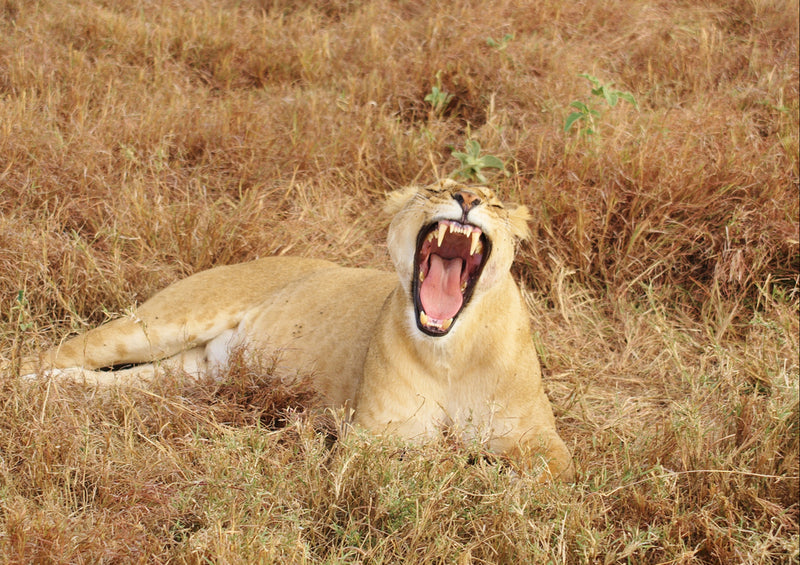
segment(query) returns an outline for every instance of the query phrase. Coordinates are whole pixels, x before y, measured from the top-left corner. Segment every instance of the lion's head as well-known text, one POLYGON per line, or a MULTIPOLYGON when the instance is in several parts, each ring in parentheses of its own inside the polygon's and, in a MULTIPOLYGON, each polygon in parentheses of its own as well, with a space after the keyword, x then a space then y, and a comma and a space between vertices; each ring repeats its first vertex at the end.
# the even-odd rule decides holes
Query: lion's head
POLYGON ((449 332, 459 315, 509 271, 516 251, 516 242, 529 236, 528 211, 524 206, 504 204, 486 187, 465 185, 446 179, 425 187, 409 187, 390 194, 385 209, 395 215, 389 227, 388 244, 391 257, 403 287, 409 295, 417 328, 429 336, 444 336, 449 332))

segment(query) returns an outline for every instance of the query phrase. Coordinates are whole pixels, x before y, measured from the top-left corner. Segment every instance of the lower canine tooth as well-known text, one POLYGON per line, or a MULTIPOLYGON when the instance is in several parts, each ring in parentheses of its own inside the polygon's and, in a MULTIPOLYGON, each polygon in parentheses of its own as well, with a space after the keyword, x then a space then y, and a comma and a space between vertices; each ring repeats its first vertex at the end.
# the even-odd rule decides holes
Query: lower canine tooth
POLYGON ((446 320, 442 323, 441 328, 443 331, 447 331, 451 326, 453 322, 453 318, 449 318, 451 319, 446 320))
POLYGON ((427 326, 429 321, 428 317, 425 313, 421 311, 419 315, 420 322, 423 326, 427 326))

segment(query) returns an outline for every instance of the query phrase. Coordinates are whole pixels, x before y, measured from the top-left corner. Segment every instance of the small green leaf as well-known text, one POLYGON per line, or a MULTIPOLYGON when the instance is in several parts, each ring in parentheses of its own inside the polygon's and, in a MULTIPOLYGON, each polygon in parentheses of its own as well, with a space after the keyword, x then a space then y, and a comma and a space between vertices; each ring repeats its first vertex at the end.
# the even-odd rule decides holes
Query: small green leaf
POLYGON ((565 132, 570 130, 570 129, 575 122, 585 117, 583 113, 577 112, 572 112, 567 118, 565 122, 564 129, 565 132))
POLYGON ((588 114, 589 110, 588 106, 584 103, 579 101, 574 101, 569 105, 572 107, 577 109, 583 114, 588 114))
POLYGON ((505 167, 504 162, 495 156, 491 155, 487 155, 481 158, 482 163, 483 161, 483 166, 489 168, 504 169, 505 167))
POLYGON ((469 140, 466 144, 466 148, 469 155, 476 158, 479 156, 481 148, 479 142, 475 140, 469 140))
POLYGON ((487 38, 486 42, 488 46, 495 48, 499 50, 504 50, 508 45, 514 38, 514 34, 509 33, 504 35, 502 39, 496 40, 491 37, 487 38))
POLYGON ((634 96, 629 92, 617 92, 618 95, 621 99, 625 100, 630 103, 636 108, 638 108, 638 105, 636 100, 634 96))
POLYGON ((586 79, 592 83, 595 89, 597 89, 601 87, 600 80, 596 77, 587 73, 582 73, 578 75, 578 76, 586 79))

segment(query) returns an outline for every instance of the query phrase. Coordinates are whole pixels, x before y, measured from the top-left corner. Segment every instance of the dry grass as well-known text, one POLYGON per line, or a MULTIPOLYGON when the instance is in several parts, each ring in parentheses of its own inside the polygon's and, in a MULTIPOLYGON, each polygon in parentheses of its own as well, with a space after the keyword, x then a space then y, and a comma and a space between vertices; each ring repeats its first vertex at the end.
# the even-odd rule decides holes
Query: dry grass
POLYGON ((5 563, 399 563, 798 563, 799 543, 798 286, 798 6, 787 0, 524 2, 438 2, 241 0, 152 2, 0 0, 0 542, 5 563), (403 184, 432 180, 457 168, 451 153, 471 137, 506 162, 511 175, 491 179, 500 193, 527 204, 534 213, 534 239, 524 247, 515 272, 526 286, 549 393, 580 472, 576 485, 537 487, 466 444, 410 448, 353 436, 334 444, 335 422, 286 407, 309 404, 308 390, 285 385, 279 360, 236 364, 222 383, 164 380, 151 389, 98 392, 79 385, 17 382, 14 369, 21 356, 116 315, 177 278, 214 265, 285 253, 330 258, 349 265, 388 267, 380 195, 403 184), (608 108, 592 96, 581 72, 633 93, 639 104, 608 108), (562 131, 574 99, 600 110, 595 136, 562 131), (425 100, 438 75, 453 99, 438 113, 425 100))

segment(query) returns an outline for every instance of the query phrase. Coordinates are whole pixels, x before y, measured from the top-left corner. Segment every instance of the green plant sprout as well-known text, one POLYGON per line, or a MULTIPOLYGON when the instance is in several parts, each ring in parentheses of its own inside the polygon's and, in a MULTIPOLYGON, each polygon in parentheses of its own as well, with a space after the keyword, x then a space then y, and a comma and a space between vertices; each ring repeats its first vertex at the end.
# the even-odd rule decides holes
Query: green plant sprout
POLYGON ((486 183, 487 179, 482 170, 488 168, 498 169, 506 174, 505 165, 503 161, 497 157, 492 155, 480 155, 481 149, 479 142, 475 140, 468 140, 465 144, 465 152, 452 151, 452 156, 459 160, 460 164, 459 168, 451 174, 451 177, 459 176, 471 180, 477 181, 481 183, 486 183))
MULTIPOLYGON (((579 123, 579 134, 584 135, 592 135, 597 133, 597 120, 601 115, 600 111, 581 101, 575 100, 569 106, 577 110, 571 113, 566 119, 564 127, 565 132, 569 131, 575 123, 579 123)), ((638 105, 633 95, 629 92, 613 89, 613 83, 602 84, 597 77, 583 73, 577 76, 587 79, 592 85, 591 94, 602 100, 610 107, 615 107, 620 100, 624 100, 630 103, 637 109, 638 105)))
POLYGON ((19 289, 16 299, 16 304, 12 305, 11 310, 17 312, 17 325, 20 331, 24 332, 30 329, 33 325, 33 323, 24 319, 29 318, 28 307, 28 302, 24 295, 24 291, 19 289))
POLYGON ((431 93, 425 96, 424 101, 429 102, 435 114, 441 114, 452 99, 453 95, 443 90, 442 91, 441 76, 441 70, 436 73, 436 85, 432 87, 431 93))
POLYGON ((504 51, 508 45, 514 38, 514 34, 507 33, 501 39, 497 40, 491 37, 487 38, 486 43, 488 46, 496 49, 500 51, 504 51))

